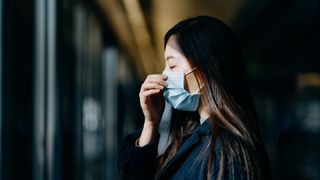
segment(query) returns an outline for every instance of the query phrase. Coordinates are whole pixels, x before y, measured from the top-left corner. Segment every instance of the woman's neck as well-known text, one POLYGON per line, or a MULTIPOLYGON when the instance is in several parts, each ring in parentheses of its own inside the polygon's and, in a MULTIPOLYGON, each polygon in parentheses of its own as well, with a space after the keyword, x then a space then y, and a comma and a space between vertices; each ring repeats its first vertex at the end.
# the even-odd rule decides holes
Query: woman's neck
POLYGON ((209 112, 208 112, 204 103, 200 98, 199 108, 198 106, 198 112, 201 120, 206 120, 209 116, 209 112))

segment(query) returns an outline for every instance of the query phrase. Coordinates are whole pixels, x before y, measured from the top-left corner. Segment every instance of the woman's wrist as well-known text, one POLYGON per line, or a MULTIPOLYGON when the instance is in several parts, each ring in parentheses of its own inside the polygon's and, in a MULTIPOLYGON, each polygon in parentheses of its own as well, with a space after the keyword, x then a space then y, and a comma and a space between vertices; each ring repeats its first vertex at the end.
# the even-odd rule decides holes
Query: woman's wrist
POLYGON ((154 130, 156 130, 158 126, 158 124, 157 123, 153 123, 155 122, 150 120, 145 120, 144 122, 143 129, 154 130))
POLYGON ((139 141, 137 141, 137 145, 141 147, 147 145, 145 144, 149 144, 155 137, 157 132, 157 126, 155 126, 155 125, 151 123, 145 122, 143 128, 142 132, 140 136, 139 141))

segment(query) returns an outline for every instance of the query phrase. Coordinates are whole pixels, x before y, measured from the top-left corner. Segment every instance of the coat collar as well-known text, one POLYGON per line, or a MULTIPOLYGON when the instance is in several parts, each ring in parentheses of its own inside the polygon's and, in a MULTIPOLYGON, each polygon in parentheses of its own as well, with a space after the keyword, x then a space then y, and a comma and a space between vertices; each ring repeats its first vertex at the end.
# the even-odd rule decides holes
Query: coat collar
POLYGON ((160 172, 158 179, 162 179, 165 178, 164 175, 168 175, 168 171, 169 171, 173 168, 171 168, 174 164, 176 162, 185 154, 189 152, 197 146, 200 142, 202 136, 208 135, 210 134, 210 130, 208 120, 206 120, 196 128, 193 131, 189 137, 179 148, 177 152, 173 158, 169 160, 165 166, 160 172))
POLYGON ((196 133, 200 135, 209 135, 210 133, 210 126, 208 120, 208 119, 206 120, 196 128, 194 129, 194 133, 196 133))
POLYGON ((175 156, 178 156, 183 153, 190 148, 197 144, 200 140, 201 136, 208 135, 210 134, 210 129, 208 121, 206 120, 196 128, 191 133, 190 137, 183 143, 182 144, 179 148, 175 156))

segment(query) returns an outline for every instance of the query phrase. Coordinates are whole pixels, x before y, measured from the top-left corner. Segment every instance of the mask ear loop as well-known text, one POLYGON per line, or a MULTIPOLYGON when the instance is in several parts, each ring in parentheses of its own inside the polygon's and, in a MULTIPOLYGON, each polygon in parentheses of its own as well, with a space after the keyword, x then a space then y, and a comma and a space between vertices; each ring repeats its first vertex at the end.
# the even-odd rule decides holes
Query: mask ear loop
POLYGON ((202 84, 196 92, 197 93, 199 93, 202 88, 203 88, 205 84, 202 84))
POLYGON ((187 75, 191 73, 198 68, 196 67, 193 68, 183 75, 187 75))
MULTIPOLYGON (((197 67, 192 68, 190 71, 189 70, 186 74, 185 72, 185 76, 191 73, 197 69, 197 67)), ((197 91, 193 92, 195 93, 199 93, 202 88, 203 88, 205 84, 202 84, 197 91)))
POLYGON ((193 68, 187 72, 185 73, 184 74, 184 84, 185 82, 185 76, 189 75, 191 73, 198 68, 196 67, 193 68))

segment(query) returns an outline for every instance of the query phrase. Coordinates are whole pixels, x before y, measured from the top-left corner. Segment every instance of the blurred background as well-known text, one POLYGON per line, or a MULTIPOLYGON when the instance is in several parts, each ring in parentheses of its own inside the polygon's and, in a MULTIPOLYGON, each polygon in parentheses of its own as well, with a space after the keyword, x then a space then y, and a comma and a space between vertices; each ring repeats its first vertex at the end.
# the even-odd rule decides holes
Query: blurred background
POLYGON ((155 0, 0 0, 0 180, 23 179, 30 180, 100 180, 119 179, 121 175, 116 171, 117 152, 125 135, 141 127, 143 118, 139 105, 138 93, 142 82, 148 73, 161 73, 163 66, 163 35, 169 28, 184 18, 199 15, 209 15, 220 19, 230 26, 240 39, 247 64, 247 68, 257 112, 261 122, 262 133, 270 159, 273 179, 320 179, 320 88, 319 21, 320 5, 319 0, 155 0))

